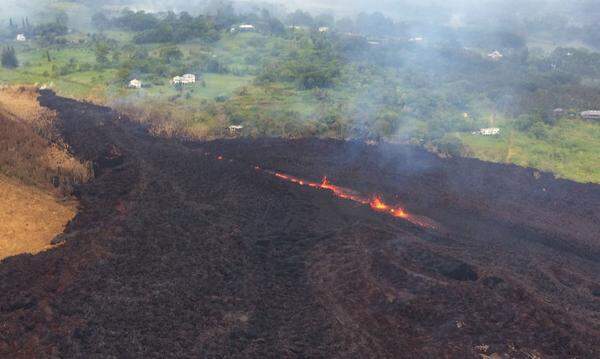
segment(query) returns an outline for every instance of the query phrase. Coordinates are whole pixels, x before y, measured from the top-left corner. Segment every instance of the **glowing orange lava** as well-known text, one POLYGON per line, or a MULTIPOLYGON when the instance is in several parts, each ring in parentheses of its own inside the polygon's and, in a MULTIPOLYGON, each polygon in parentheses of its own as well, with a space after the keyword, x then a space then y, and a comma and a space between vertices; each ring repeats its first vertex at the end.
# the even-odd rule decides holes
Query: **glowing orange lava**
POLYGON ((381 201, 380 197, 375 197, 371 202, 370 204, 373 209, 381 211, 389 211, 390 209, 388 205, 381 201))
MULTIPOLYGON (((388 214, 394 217, 403 219, 421 227, 435 229, 439 228, 436 222, 426 217, 410 214, 401 207, 395 207, 385 203, 380 196, 365 196, 353 190, 332 184, 325 176, 320 183, 298 178, 284 173, 267 170, 264 170, 257 165, 253 168, 258 171, 262 171, 285 181, 290 182, 302 186, 330 191, 337 197, 359 203, 363 205, 367 205, 375 211, 388 214)), ((220 156, 215 157, 219 160, 223 160, 224 156, 220 156)))
POLYGON ((429 228, 436 228, 437 226, 433 221, 425 217, 408 214, 403 207, 395 207, 385 203, 380 196, 376 196, 370 199, 350 189, 334 185, 325 176, 321 183, 314 182, 305 180, 289 175, 278 172, 266 171, 276 177, 289 182, 303 186, 331 191, 337 197, 353 201, 364 205, 368 205, 375 211, 388 214, 394 217, 404 219, 419 226, 429 228))
POLYGON ((402 218, 409 218, 408 214, 407 214, 403 208, 399 207, 393 207, 383 202, 379 196, 375 196, 370 203, 371 208, 377 211, 382 212, 386 212, 395 217, 402 218))

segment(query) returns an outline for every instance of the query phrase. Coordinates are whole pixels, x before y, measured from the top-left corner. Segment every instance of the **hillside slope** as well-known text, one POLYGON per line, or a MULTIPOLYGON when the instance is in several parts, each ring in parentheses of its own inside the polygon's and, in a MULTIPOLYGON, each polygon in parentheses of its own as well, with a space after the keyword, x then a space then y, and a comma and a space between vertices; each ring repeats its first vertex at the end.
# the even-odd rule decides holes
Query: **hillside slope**
POLYGON ((317 357, 332 358, 479 358, 483 355, 516 358, 591 358, 600 356, 600 274, 599 215, 595 209, 600 200, 600 187, 559 180, 527 169, 466 159, 443 160, 417 148, 401 146, 376 147, 358 143, 316 140, 293 141, 273 139, 184 144, 152 137, 111 110, 62 98, 45 91, 39 101, 59 113, 63 137, 77 157, 95 162, 96 179, 77 188, 81 210, 69 226, 65 246, 33 256, 12 257, 0 264, 0 357, 141 357, 145 358, 192 357, 283 358, 317 357), (334 196, 333 191, 302 185, 274 176, 275 170, 315 182, 327 174, 331 181, 363 194, 378 193, 389 203, 401 203, 410 214, 428 217, 438 225, 430 229, 374 210, 369 206, 334 196))
POLYGON ((53 127, 53 122, 56 116, 54 112, 40 106, 37 100, 37 90, 32 87, 0 88, 0 259, 23 253, 35 253, 48 248, 52 239, 63 231, 65 226, 75 215, 75 203, 68 198, 75 184, 88 180, 91 174, 88 166, 77 160, 56 142, 58 138, 53 127))
POLYGON ((51 248, 50 241, 57 235, 62 233, 67 222, 75 216, 76 210, 74 203, 59 202, 53 195, 34 187, 21 184, 4 176, 0 175, 0 260, 10 256, 26 253, 34 253, 51 248))

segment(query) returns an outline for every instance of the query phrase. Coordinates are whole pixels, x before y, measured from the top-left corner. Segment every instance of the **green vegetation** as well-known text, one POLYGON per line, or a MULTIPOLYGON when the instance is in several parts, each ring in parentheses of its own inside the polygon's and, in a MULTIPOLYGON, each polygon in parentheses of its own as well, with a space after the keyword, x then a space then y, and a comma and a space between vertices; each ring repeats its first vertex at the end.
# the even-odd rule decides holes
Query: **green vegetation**
POLYGON ((502 136, 496 138, 468 135, 459 135, 465 144, 473 151, 472 156, 486 160, 496 162, 514 163, 523 166, 536 168, 554 173, 559 177, 579 180, 585 182, 599 182, 600 176, 600 125, 574 119, 561 119, 555 126, 549 127, 543 139, 530 134, 508 129, 502 136))
MULTIPOLYGON (((245 136, 314 136, 391 141, 424 145, 448 156, 466 155, 499 162, 509 162, 551 171, 560 176, 581 181, 600 182, 598 163, 600 123, 580 120, 580 111, 600 109, 600 55, 585 48, 548 48, 548 52, 530 51, 528 44, 545 43, 547 35, 527 39, 505 27, 492 27, 482 24, 452 30, 442 27, 417 35, 406 23, 395 21, 377 12, 343 19, 297 11, 278 19, 265 10, 239 15, 224 1, 210 15, 165 12, 157 14, 127 10, 95 12, 81 4, 65 2, 53 6, 47 21, 10 20, 0 34, 4 44, 0 83, 35 83, 52 87, 62 95, 108 103, 148 123, 155 134, 196 138, 223 137, 229 125, 242 125, 245 136), (487 137, 470 134, 485 127, 500 127, 501 135, 487 137), (195 75, 196 83, 173 83, 174 76, 195 75), (487 55, 497 49, 503 56, 495 61, 487 55), (28 42, 14 42, 16 34, 26 34, 28 42), (141 88, 128 88, 132 79, 141 80, 141 88), (243 29, 240 24, 253 24, 243 29)), ((595 41, 589 36, 578 38, 572 28, 567 43, 595 41)), ((534 20, 530 20, 531 32, 541 34, 534 20)))

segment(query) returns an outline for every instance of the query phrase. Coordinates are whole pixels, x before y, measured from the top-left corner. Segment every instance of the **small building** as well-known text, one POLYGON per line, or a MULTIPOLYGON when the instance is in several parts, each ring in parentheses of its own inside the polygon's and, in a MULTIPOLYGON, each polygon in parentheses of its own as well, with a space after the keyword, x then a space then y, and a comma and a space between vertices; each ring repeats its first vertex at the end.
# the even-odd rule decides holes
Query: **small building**
POLYGON ((240 24, 242 25, 235 26, 230 29, 231 33, 240 32, 252 32, 256 31, 256 29, 254 25, 248 24, 240 24))
POLYGON ((328 32, 331 29, 328 27, 319 27, 318 30, 319 32, 324 33, 328 32))
POLYGON ((581 113, 581 117, 586 120, 600 120, 600 111, 597 111, 594 110, 590 111, 585 111, 581 113))
POLYGON ((502 59, 504 56, 503 54, 496 50, 487 55, 487 57, 494 61, 498 61, 502 59))
POLYGON ((424 40, 424 38, 419 36, 417 37, 413 37, 409 39, 409 42, 413 42, 417 43, 425 41, 424 40))
POLYGON ((491 136, 499 135, 501 131, 500 128, 494 128, 496 127, 492 128, 483 128, 478 131, 473 132, 472 134, 476 135, 491 136))
POLYGON ((243 129, 243 126, 239 125, 232 125, 228 127, 229 134, 233 136, 238 135, 240 134, 243 129))
POLYGON ((23 34, 17 34, 16 39, 17 42, 23 42, 27 41, 27 39, 25 35, 23 34))
POLYGON ((565 114, 565 110, 561 108, 557 108, 553 110, 553 116, 556 118, 560 118, 564 116, 565 114))
POLYGON ((136 79, 133 79, 129 82, 128 86, 129 88, 140 89, 142 88, 142 82, 140 80, 136 79))
POLYGON ((196 82, 196 75, 192 74, 185 74, 181 76, 176 76, 172 79, 172 83, 175 84, 191 84, 196 82))

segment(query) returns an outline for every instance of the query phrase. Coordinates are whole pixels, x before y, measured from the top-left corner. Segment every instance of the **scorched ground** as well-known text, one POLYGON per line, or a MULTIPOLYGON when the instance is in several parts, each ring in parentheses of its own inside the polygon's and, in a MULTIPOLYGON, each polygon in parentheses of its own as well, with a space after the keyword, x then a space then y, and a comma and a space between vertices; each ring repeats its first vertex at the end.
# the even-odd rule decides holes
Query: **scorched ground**
POLYGON ((77 189, 81 210, 65 231, 64 244, 42 254, 11 257, 0 263, 0 357, 115 357, 364 358, 478 358, 495 354, 515 358, 600 358, 600 248, 599 187, 560 180, 527 169, 466 159, 441 159, 416 148, 311 139, 294 141, 272 139, 182 143, 149 137, 143 129, 118 118, 110 109, 60 98, 47 91, 41 94, 40 103, 59 112, 61 133, 75 155, 95 163, 95 180, 77 189), (386 208, 338 196, 333 190, 300 184, 274 176, 275 172, 320 185, 324 176, 333 184, 370 199, 377 195, 386 208), (399 210, 435 226, 424 226, 391 213, 399 210))

